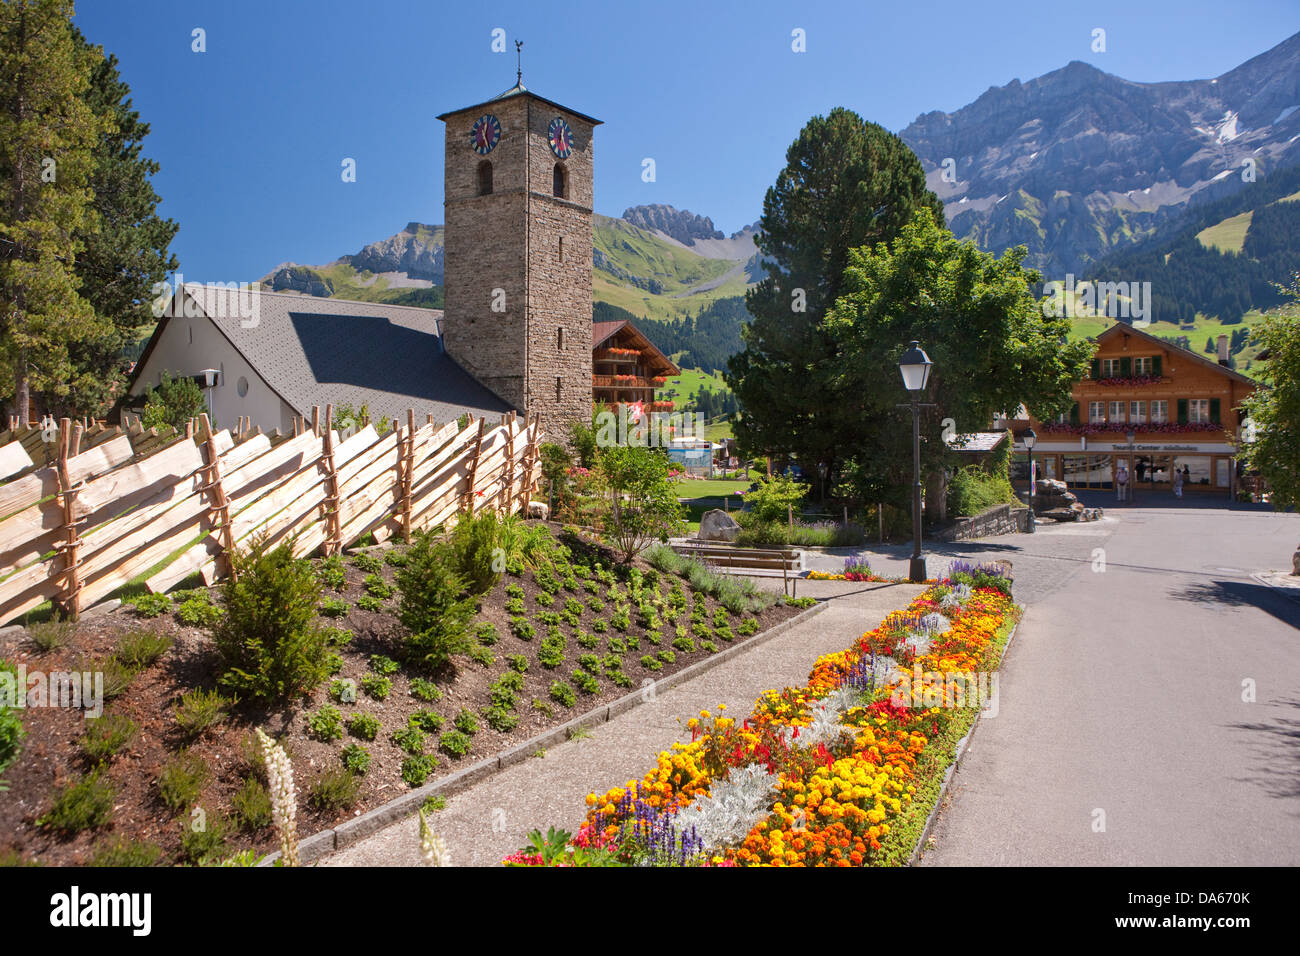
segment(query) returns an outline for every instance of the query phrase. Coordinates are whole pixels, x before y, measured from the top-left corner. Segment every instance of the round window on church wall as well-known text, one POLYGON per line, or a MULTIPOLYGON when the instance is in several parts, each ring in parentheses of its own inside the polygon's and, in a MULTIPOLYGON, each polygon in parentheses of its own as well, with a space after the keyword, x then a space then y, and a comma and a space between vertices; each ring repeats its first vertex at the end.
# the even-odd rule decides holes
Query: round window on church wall
POLYGON ((238 394, 241 398, 247 395, 249 385, 246 377, 241 376, 237 382, 237 390, 238 394))

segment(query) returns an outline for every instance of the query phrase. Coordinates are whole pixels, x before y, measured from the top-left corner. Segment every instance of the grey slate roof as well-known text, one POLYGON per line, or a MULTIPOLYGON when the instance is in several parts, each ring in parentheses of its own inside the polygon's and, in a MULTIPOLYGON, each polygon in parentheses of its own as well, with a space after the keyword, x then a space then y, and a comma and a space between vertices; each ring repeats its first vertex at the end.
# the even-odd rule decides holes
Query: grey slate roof
MULTIPOLYGON (((310 418, 312 406, 351 404, 355 410, 367 403, 372 419, 387 415, 405 419, 407 409, 414 409, 420 423, 431 412, 436 422, 445 423, 467 413, 480 417, 498 416, 512 407, 476 380, 444 351, 440 328, 441 310, 268 292, 256 292, 256 324, 240 317, 238 291, 186 284, 186 292, 265 381, 296 413, 310 418)), ((250 301, 244 293, 245 316, 250 301)))
POLYGON ((960 434, 955 434, 944 439, 949 448, 954 451, 969 453, 982 453, 990 451, 998 445, 1007 435, 1007 431, 997 431, 995 432, 980 432, 960 434))

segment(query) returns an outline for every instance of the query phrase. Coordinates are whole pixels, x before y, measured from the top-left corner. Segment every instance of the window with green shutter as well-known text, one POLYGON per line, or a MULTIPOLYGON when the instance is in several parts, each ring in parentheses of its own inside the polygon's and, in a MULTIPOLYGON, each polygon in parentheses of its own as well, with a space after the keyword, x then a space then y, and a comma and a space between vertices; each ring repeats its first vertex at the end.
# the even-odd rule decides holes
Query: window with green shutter
POLYGON ((1073 403, 1069 413, 1069 420, 1071 424, 1078 424, 1080 411, 1078 403, 1073 403))
POLYGON ((1129 377, 1132 373, 1132 361, 1130 357, 1121 357, 1120 362, 1120 373, 1121 377, 1129 377))
POLYGON ((1177 423, 1181 425, 1188 424, 1189 416, 1188 399, 1177 399, 1177 423))
POLYGON ((1100 360, 1095 358, 1091 361, 1090 368, 1090 377, 1094 380, 1099 380, 1101 377, 1100 364, 1100 360))
POLYGON ((1152 374, 1157 377, 1162 376, 1162 356, 1157 355, 1152 358, 1152 374))
POLYGON ((1220 399, 1211 397, 1209 405, 1209 413, 1211 422, 1216 423, 1221 423, 1221 408, 1220 399))

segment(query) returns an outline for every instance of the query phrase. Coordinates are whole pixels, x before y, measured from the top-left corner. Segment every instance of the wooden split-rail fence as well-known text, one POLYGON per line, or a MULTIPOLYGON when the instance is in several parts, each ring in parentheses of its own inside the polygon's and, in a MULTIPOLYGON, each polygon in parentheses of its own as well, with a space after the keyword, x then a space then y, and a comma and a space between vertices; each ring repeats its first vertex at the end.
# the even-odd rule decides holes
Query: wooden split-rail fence
POLYGON ((197 572, 207 585, 232 573, 230 554, 259 535, 273 545, 291 540, 295 555, 333 554, 370 532, 377 542, 444 524, 488 508, 508 514, 525 508, 540 476, 540 422, 508 415, 492 426, 482 419, 436 426, 431 418, 418 426, 413 413, 382 437, 371 424, 344 438, 332 426, 332 406, 295 423, 294 435, 262 434, 259 429, 213 430, 205 416, 181 430, 113 426, 87 420, 21 426, 14 422, 0 437, 0 623, 8 623, 50 600, 62 613, 73 616, 132 582, 142 582, 152 592, 164 592, 197 572))

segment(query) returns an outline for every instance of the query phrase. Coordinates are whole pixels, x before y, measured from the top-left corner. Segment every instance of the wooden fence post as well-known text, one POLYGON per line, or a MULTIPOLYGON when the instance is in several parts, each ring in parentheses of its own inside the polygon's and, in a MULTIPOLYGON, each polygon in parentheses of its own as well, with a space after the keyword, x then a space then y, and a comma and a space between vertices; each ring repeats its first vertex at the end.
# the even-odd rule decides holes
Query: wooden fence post
POLYGON ((78 486, 72 483, 67 460, 76 454, 80 441, 82 426, 78 425, 73 436, 70 420, 65 418, 61 420, 57 475, 64 522, 61 529, 64 533, 64 539, 57 547, 62 553, 62 581, 58 602, 64 614, 74 620, 79 614, 81 583, 78 571, 79 543, 75 508, 78 486))
POLYGON ((215 435, 208 414, 204 412, 200 417, 205 463, 205 483, 200 490, 209 493, 209 520, 213 531, 219 531, 227 573, 233 581, 236 577, 233 533, 229 511, 229 500, 224 490, 215 435))
POLYGON ((461 510, 468 512, 469 517, 473 517, 475 509, 474 497, 475 497, 474 489, 480 457, 485 423, 485 419, 479 418, 477 424, 477 432, 467 486, 461 510))
POLYGON ((538 429, 536 417, 531 414, 526 416, 525 427, 525 433, 528 438, 524 456, 519 495, 519 508, 526 514, 529 501, 533 490, 532 475, 537 455, 537 433, 538 429))
POLYGON ((401 496, 400 501, 404 542, 410 544, 412 530, 411 501, 414 473, 414 452, 415 414, 413 409, 408 409, 406 431, 400 452, 401 464, 401 496))
MULTIPOLYGON (((325 556, 330 556, 341 550, 338 478, 334 460, 334 447, 332 421, 333 405, 329 404, 326 408, 323 426, 322 443, 322 463, 324 470, 325 496, 325 516, 328 529, 323 548, 325 556)), ((315 425, 320 426, 319 407, 315 407, 313 414, 315 425)))
POLYGON ((516 427, 516 413, 512 410, 506 418, 506 462, 501 491, 499 498, 498 510, 506 515, 510 514, 512 510, 515 475, 514 443, 517 436, 516 427))

